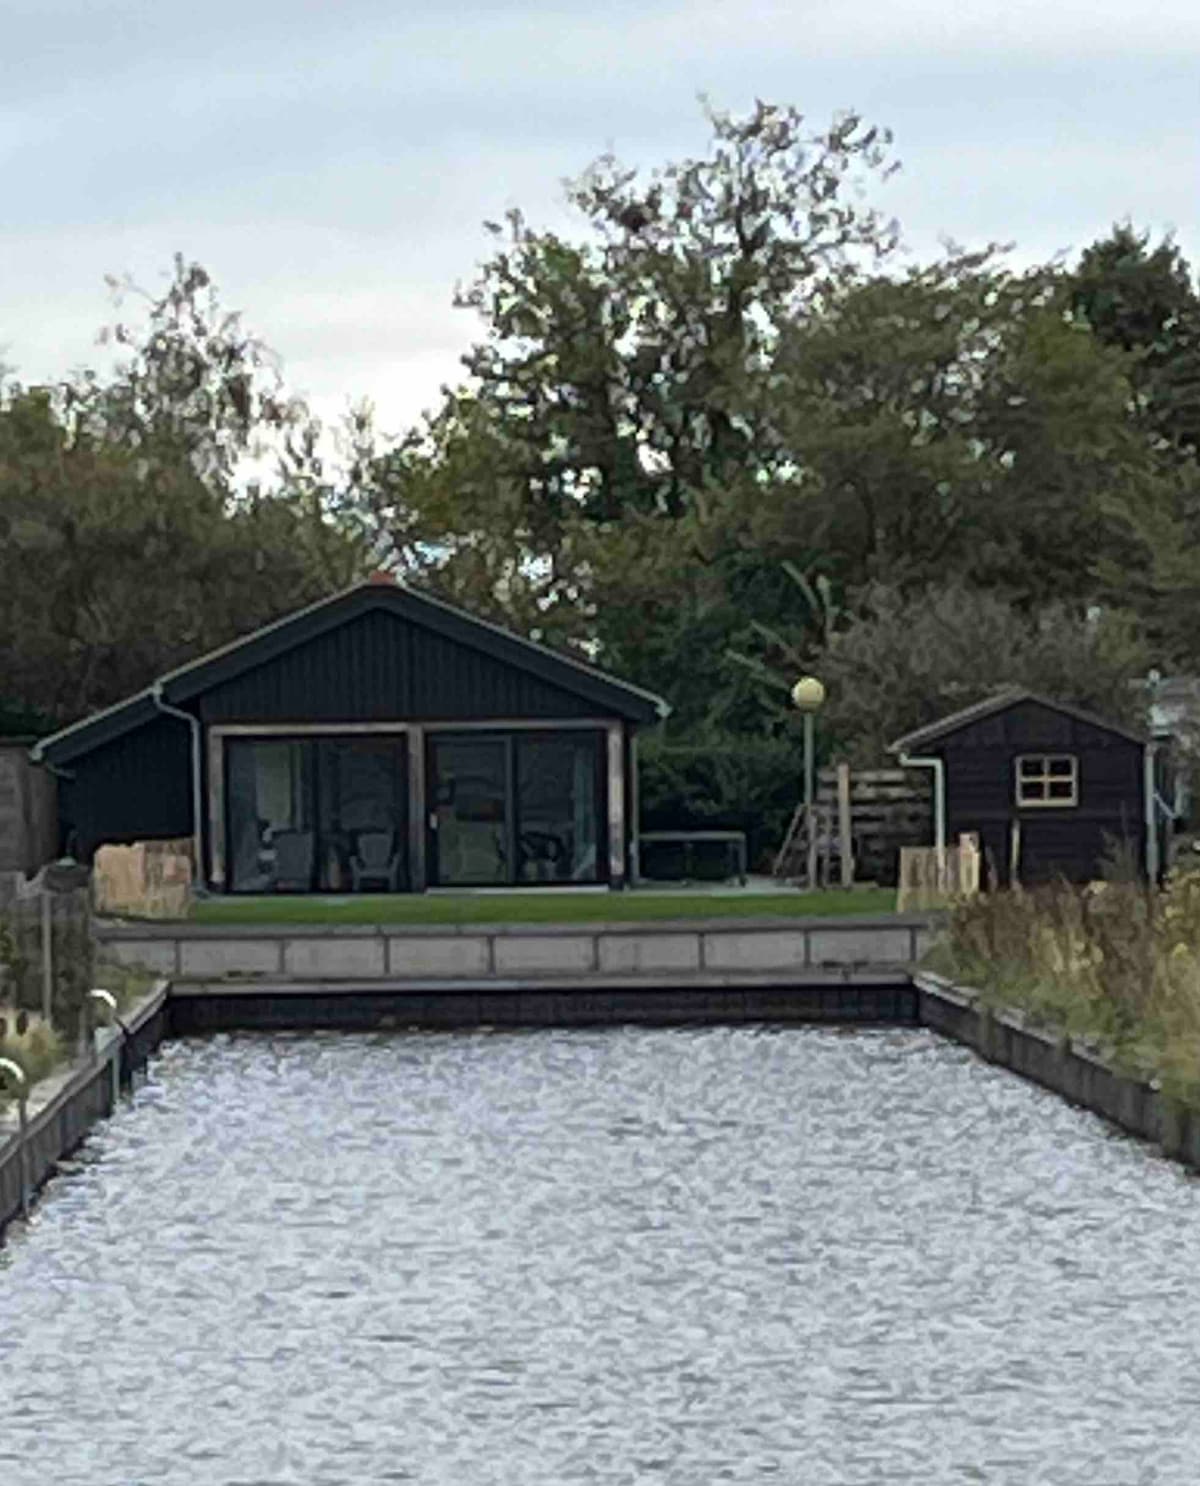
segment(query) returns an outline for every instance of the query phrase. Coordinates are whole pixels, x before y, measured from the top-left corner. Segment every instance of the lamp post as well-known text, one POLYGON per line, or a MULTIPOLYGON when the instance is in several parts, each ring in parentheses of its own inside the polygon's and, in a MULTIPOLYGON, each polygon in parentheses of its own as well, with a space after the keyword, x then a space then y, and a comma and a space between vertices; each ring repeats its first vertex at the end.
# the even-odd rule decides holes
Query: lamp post
POLYGON ((817 677, 804 676, 797 680, 791 690, 792 702, 803 717, 804 757, 804 799, 807 840, 807 876, 809 888, 815 886, 817 845, 814 814, 814 748, 815 718, 826 697, 825 687, 817 677))

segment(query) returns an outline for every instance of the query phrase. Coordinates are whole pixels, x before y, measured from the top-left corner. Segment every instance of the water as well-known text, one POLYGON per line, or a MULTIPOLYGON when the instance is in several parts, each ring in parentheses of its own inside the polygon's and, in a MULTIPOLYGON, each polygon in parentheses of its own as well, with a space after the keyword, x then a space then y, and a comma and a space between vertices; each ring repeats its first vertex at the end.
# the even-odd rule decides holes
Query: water
POLYGON ((77 1171, 52 1185, 34 1219, 0 1254, 0 1481, 6 1486, 400 1482, 564 1486, 568 1483, 912 1483, 1194 1484, 1200 1477, 1200 1185, 1177 1168, 1050 1096, 924 1032, 733 1029, 226 1038, 169 1044, 134 1101, 91 1139, 77 1171))

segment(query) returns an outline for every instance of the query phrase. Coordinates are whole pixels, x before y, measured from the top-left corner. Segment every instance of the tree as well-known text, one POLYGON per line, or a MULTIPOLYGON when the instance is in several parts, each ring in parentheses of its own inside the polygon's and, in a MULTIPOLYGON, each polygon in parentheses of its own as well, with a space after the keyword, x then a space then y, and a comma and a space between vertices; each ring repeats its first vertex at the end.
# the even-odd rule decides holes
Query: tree
POLYGON ((896 277, 870 276, 847 285, 785 334, 776 362, 781 438, 790 460, 747 506, 751 537, 761 550, 806 568, 817 563, 850 595, 869 582, 920 588, 952 572, 970 582, 1006 588, 1028 606, 1055 597, 1084 604, 1097 596, 1096 564, 1106 555, 1146 562, 1129 538, 1128 508, 1142 500, 1155 477, 1152 451, 1127 416, 1131 395, 1121 356, 1063 320, 1055 307, 1056 277, 1044 269, 1015 274, 993 250, 952 254, 896 277))
POLYGON ((1193 455, 1200 447, 1200 300, 1190 266, 1169 234, 1153 249, 1148 231, 1140 233, 1128 222, 1114 225, 1109 235, 1088 247, 1064 283, 1064 295, 1072 311, 1089 324, 1100 340, 1129 354, 1131 379, 1140 397, 1142 418, 1170 447, 1193 455))
POLYGON ((363 570, 365 547, 354 532, 331 518, 305 458, 303 410, 257 385, 259 354, 234 317, 221 314, 205 273, 179 261, 168 295, 152 305, 143 339, 124 329, 116 339, 131 352, 108 379, 89 372, 53 388, 26 388, 12 381, 0 391, 0 669, 7 709, 31 710, 61 725, 138 689, 162 671, 347 583, 363 570), (264 430, 289 437, 273 488, 239 479, 241 460, 261 454, 264 430))
POLYGON ((831 640, 817 665, 829 698, 822 725, 857 763, 879 765, 892 740, 1007 686, 1022 686, 1121 723, 1144 725, 1145 695, 1138 682, 1144 680, 1151 657, 1132 617, 1113 611, 1081 616, 1064 605, 1049 605, 1023 615, 1004 595, 954 583, 908 595, 891 586, 877 585, 864 596, 859 617, 831 640))
MULTIPOLYGON (((485 336, 465 358, 469 390, 454 394, 416 442, 445 452, 447 429, 468 430, 486 447, 496 501, 497 530, 509 524, 514 499, 522 508, 520 524, 557 577, 541 596, 545 606, 570 601, 584 576, 567 557, 580 521, 603 527, 634 514, 672 522, 691 512, 706 493, 765 456, 766 357, 783 321, 847 270, 856 256, 885 257, 895 244, 895 230, 855 197, 864 179, 888 172, 888 136, 849 114, 824 131, 810 131, 799 111, 762 104, 741 120, 709 111, 713 147, 705 158, 670 165, 645 179, 606 156, 568 186, 568 200, 581 211, 581 242, 530 228, 519 210, 491 228, 498 249, 457 301, 482 316, 485 336)), ((377 509, 397 509, 388 489, 412 474, 402 452, 397 470, 384 461, 377 509)), ((384 519, 380 524, 403 550, 407 533, 384 519)))

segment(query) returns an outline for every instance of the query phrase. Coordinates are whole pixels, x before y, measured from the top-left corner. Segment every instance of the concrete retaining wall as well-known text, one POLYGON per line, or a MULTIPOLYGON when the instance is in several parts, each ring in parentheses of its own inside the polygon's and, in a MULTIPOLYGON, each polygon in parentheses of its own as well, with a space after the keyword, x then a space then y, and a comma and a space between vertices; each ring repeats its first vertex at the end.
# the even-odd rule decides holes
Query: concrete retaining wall
POLYGON ((835 983, 795 983, 708 981, 672 986, 653 980, 639 983, 633 978, 561 982, 539 987, 530 979, 512 983, 429 981, 422 987, 399 988, 368 982, 322 986, 309 983, 182 984, 173 988, 170 1003, 171 1031, 186 1035, 235 1030, 347 1030, 571 1027, 624 1024, 671 1025, 770 1021, 776 1023, 915 1024, 917 999, 907 973, 862 973, 835 983))
POLYGON ((670 983, 704 973, 779 973, 866 968, 909 968, 929 947, 934 926, 927 915, 876 918, 752 919, 558 925, 384 926, 304 926, 277 927, 161 924, 106 924, 98 930, 109 952, 125 963, 141 965, 176 980, 210 982, 251 978, 279 981, 370 980, 393 982, 433 979, 530 979, 635 974, 659 976, 670 983))
POLYGON ((922 1024, 973 1048, 987 1060, 999 1064, 1104 1117, 1131 1134, 1160 1145, 1165 1154, 1200 1170, 1200 1114, 1163 1095, 1157 1081, 1127 1076, 1112 1069, 1093 1046, 1032 1027, 1018 1011, 994 1011, 983 1005, 978 991, 953 985, 941 977, 921 972, 912 977, 918 997, 917 1017, 922 1024))

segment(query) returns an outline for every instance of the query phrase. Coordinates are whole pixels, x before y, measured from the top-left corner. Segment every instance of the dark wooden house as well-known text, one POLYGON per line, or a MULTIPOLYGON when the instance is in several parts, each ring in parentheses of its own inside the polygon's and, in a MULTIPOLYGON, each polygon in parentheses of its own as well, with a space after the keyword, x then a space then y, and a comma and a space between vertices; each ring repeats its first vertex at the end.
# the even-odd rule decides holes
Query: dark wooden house
POLYGON ((977 833, 988 879, 1003 886, 1015 879, 1027 885, 1059 878, 1081 883, 1101 877, 1101 863, 1117 848, 1130 855, 1144 874, 1158 877, 1164 821, 1155 786, 1155 744, 1146 736, 1068 705, 1021 690, 1009 690, 905 735, 890 746, 903 764, 931 768, 934 782, 935 845, 956 845, 960 833, 977 833))
POLYGON ((201 879, 211 891, 235 893, 409 891, 435 886, 624 885, 636 837, 636 731, 666 715, 661 699, 586 664, 563 656, 380 575, 167 674, 128 700, 39 742, 32 755, 57 774, 62 847, 86 861, 102 843, 192 837, 201 879))

